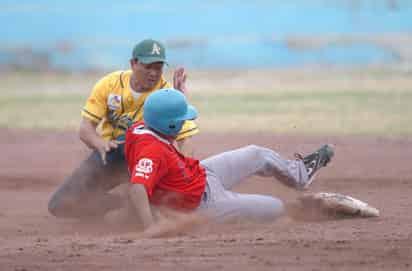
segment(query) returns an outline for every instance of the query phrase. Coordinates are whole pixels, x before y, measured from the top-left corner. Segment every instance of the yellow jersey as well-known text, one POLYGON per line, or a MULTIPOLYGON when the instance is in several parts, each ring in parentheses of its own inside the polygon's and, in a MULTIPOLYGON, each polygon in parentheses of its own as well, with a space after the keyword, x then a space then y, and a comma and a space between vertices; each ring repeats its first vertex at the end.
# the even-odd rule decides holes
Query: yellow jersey
MULTIPOLYGON (((158 89, 167 88, 171 87, 169 83, 162 76, 158 83, 149 91, 135 95, 130 88, 130 79, 133 71, 130 70, 126 71, 118 71, 108 74, 96 83, 82 111, 81 115, 99 125, 99 132, 102 137, 107 140, 112 140, 125 133, 128 127, 133 123, 143 120, 143 104, 149 94, 158 89)), ((179 140, 192 136, 200 132, 195 122, 186 121, 176 139, 179 140)))

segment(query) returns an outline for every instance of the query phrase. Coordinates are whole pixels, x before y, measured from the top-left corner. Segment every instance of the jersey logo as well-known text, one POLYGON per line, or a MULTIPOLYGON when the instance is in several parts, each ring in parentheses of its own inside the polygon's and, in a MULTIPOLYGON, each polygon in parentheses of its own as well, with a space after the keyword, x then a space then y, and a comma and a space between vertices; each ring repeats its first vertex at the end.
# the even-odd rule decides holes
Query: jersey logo
POLYGON ((149 177, 149 174, 152 173, 153 169, 153 161, 147 158, 143 158, 139 160, 137 165, 136 166, 136 171, 135 176, 142 177, 143 177, 146 179, 150 178, 149 177))
POLYGON ((116 110, 116 109, 120 108, 121 104, 121 95, 109 94, 107 102, 108 108, 112 110, 116 110))
POLYGON ((154 43, 153 44, 152 50, 151 54, 154 55, 154 54, 159 55, 161 54, 161 49, 158 44, 154 43))

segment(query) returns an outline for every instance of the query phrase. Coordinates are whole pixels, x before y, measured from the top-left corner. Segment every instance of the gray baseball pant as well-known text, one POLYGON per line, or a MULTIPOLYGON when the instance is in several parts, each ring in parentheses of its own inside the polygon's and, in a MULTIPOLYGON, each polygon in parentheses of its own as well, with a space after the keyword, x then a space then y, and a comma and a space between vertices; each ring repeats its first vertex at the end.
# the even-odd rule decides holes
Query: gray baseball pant
POLYGON ((205 192, 198 210, 203 213, 214 218, 218 221, 245 219, 256 221, 265 221, 272 220, 280 216, 284 213, 284 206, 281 200, 268 195, 247 194, 237 193, 229 190, 234 186, 251 176, 256 175, 275 178, 286 185, 298 188, 303 188, 308 181, 308 175, 304 163, 300 160, 285 160, 278 154, 272 150, 254 145, 250 145, 239 149, 226 152, 216 155, 201 161, 201 164, 206 168, 207 182, 205 192))
POLYGON ((108 211, 122 207, 125 200, 120 196, 108 192, 122 183, 127 183, 129 179, 127 167, 120 147, 106 154, 108 162, 105 166, 101 160, 99 153, 95 151, 74 170, 64 181, 52 195, 49 201, 48 206, 49 212, 55 216, 67 218, 82 218, 101 217, 108 211))

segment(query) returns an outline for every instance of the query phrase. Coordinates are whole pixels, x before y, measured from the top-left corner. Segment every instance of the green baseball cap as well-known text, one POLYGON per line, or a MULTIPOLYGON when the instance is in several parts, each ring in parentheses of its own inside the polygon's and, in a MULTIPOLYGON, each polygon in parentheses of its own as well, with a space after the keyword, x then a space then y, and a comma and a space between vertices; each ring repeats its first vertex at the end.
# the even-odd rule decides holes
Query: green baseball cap
POLYGON ((149 39, 145 39, 137 44, 134 48, 132 54, 133 59, 138 59, 140 63, 146 64, 150 64, 156 62, 161 62, 166 63, 166 58, 165 49, 164 45, 160 42, 155 40, 149 39))

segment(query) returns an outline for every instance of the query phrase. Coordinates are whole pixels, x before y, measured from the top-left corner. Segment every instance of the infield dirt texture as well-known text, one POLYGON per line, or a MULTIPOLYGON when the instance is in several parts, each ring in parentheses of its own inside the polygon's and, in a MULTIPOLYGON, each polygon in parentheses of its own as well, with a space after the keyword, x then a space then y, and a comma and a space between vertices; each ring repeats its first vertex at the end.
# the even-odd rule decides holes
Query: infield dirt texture
MULTIPOLYGON (((226 225, 205 225, 187 228, 168 238, 152 239, 139 238, 138 233, 129 227, 108 226, 98 222, 82 223, 70 220, 58 220, 47 213, 47 202, 51 192, 88 152, 87 148, 80 143, 75 131, 56 132, 28 129, 0 128, 1 153, 0 158, 0 270, 26 271, 43 270, 76 270, 81 271, 126 270, 318 270, 412 270, 412 140, 410 135, 393 137, 385 135, 366 136, 286 135, 265 132, 235 133, 214 133, 207 131, 194 138, 199 158, 248 144, 257 144, 272 148, 290 159, 296 150, 305 153, 313 150, 325 142, 336 144, 336 155, 332 163, 321 172, 310 188, 310 192, 336 192, 351 195, 367 202, 381 210, 381 217, 370 219, 316 220, 307 221, 295 220, 287 216, 269 224, 256 224, 238 223, 226 225)), ((252 178, 235 190, 273 195, 287 201, 293 201, 300 193, 283 186, 274 180, 259 178, 252 178)))

